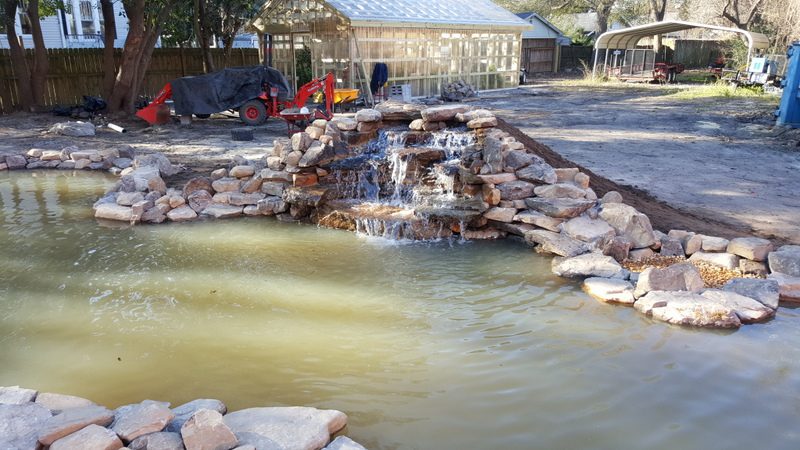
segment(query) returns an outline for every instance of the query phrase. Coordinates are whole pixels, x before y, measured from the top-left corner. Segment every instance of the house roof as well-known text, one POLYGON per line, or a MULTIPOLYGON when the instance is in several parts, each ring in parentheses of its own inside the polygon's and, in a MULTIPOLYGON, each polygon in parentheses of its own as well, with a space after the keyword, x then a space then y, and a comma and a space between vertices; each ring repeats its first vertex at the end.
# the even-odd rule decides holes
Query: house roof
POLYGON ((663 21, 607 32, 600 35, 595 42, 595 49, 634 49, 641 38, 695 28, 702 28, 735 33, 743 35, 747 41, 749 52, 753 49, 765 49, 769 47, 769 39, 761 33, 751 32, 739 29, 706 24, 680 21, 663 21))
MULTIPOLYGON (((523 20, 529 23, 533 23, 533 21, 540 23, 549 30, 558 38, 566 38, 561 30, 543 17, 534 12, 516 13, 516 15, 523 20)), ((539 36, 534 25, 534 29, 523 32, 523 39, 530 38, 545 37, 543 36, 539 36)))

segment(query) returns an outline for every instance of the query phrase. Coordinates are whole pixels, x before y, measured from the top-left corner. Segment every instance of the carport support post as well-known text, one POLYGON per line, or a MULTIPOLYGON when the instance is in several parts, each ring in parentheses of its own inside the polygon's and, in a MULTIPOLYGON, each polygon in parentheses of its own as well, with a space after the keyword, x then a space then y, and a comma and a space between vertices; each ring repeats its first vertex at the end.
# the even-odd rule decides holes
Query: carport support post
POLYGON ((593 66, 592 77, 593 79, 596 75, 597 61, 599 54, 599 48, 595 47, 594 63, 593 66))
POLYGON ((607 67, 609 50, 607 47, 605 50, 605 55, 603 69, 605 74, 609 74, 608 73, 607 67))

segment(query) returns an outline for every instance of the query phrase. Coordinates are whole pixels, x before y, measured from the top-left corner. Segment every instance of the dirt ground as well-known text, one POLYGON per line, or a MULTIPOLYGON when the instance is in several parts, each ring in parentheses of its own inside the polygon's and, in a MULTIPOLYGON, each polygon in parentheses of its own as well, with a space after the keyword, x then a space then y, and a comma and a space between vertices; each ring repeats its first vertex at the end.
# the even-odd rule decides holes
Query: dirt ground
MULTIPOLYGON (((592 176, 592 186, 601 194, 609 190, 619 190, 627 202, 649 215, 657 229, 682 228, 720 236, 757 235, 774 239, 779 243, 800 243, 800 177, 796 176, 800 167, 799 132, 780 133, 772 128, 774 103, 760 99, 732 98, 680 100, 668 95, 675 91, 656 86, 635 87, 616 85, 605 86, 565 85, 553 81, 519 89, 486 93, 472 103, 492 109, 506 122, 502 125, 557 167, 579 166, 592 176)), ((64 119, 47 114, 17 114, 0 117, 0 154, 24 152, 31 148, 58 149, 74 144, 86 149, 104 149, 129 144, 144 152, 164 152, 173 162, 187 167, 180 179, 229 163, 235 154, 258 159, 272 146, 273 139, 287 135, 285 123, 274 120, 254 129, 254 142, 232 142, 229 129, 242 126, 236 117, 220 114, 197 120, 188 128, 172 124, 148 129, 138 118, 114 122, 129 130, 123 134, 101 127, 94 138, 72 138, 45 133, 49 126, 64 119)))
POLYGON ((484 94, 475 104, 492 109, 510 125, 549 148, 539 148, 556 168, 579 164, 595 175, 591 183, 599 192, 617 187, 627 201, 648 214, 658 229, 683 228, 728 237, 745 234, 754 234, 785 243, 800 243, 800 149, 798 132, 773 129, 776 100, 741 97, 680 99, 673 97, 674 87, 619 85, 592 86, 550 82, 514 90, 484 94))

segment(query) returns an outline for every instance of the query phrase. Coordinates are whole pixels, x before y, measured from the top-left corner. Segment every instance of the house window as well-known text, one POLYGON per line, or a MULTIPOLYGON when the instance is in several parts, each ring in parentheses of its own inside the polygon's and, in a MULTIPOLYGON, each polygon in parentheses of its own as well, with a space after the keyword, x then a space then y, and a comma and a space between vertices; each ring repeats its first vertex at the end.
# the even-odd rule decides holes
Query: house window
POLYGON ((31 23, 27 15, 23 12, 22 12, 20 13, 19 14, 19 19, 21 26, 22 34, 32 34, 31 23))
POLYGON ((80 3, 80 10, 79 14, 80 22, 80 29, 82 30, 82 34, 85 35, 96 34, 97 32, 94 25, 93 10, 94 6, 90 0, 82 0, 80 3))

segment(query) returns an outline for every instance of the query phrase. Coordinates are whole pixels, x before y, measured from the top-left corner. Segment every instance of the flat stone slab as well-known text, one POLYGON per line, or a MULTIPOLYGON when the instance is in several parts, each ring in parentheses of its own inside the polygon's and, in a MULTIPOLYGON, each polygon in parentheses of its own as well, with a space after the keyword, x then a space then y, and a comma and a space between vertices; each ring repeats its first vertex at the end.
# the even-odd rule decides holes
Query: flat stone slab
POLYGON ((711 253, 703 251, 698 251, 689 258, 690 261, 697 261, 704 262, 722 267, 730 270, 737 269, 739 266, 740 257, 729 253, 711 253))
POLYGON ((588 253, 577 256, 565 258, 554 258, 551 265, 552 271, 558 276, 571 278, 578 277, 626 278, 627 273, 614 258, 597 253, 588 253))
POLYGON ((24 404, 0 404, 0 449, 36 449, 40 447, 37 440, 39 428, 51 417, 50 410, 40 405, 33 403, 26 403, 24 404))
POLYGON ((568 236, 581 241, 590 243, 597 242, 606 242, 615 237, 615 231, 608 223, 601 219, 594 219, 584 216, 579 216, 564 223, 562 227, 562 232, 568 236))
POLYGON ((94 406, 95 403, 87 399, 75 396, 53 393, 39 393, 36 397, 35 403, 39 404, 49 409, 54 413, 59 413, 64 410, 89 406, 94 406))
POLYGON ((630 240, 633 249, 649 247, 657 242, 649 218, 632 207, 621 203, 604 203, 600 212, 599 217, 607 222, 610 226, 614 228, 617 234, 624 236, 630 240))
POLYGON ((112 431, 98 425, 90 425, 70 435, 56 441, 50 446, 50 450, 118 450, 122 448, 122 443, 117 435, 112 431))
POLYGON ((566 219, 577 217, 585 211, 595 205, 595 201, 589 200, 562 198, 544 198, 537 197, 525 199, 526 206, 533 210, 538 211, 550 217, 566 219))
POLYGON ((114 419, 114 413, 110 410, 102 406, 95 405, 68 409, 59 414, 47 419, 40 429, 38 435, 38 441, 45 446, 53 444, 55 441, 93 424, 105 427, 112 423, 114 419))
POLYGON ((526 210, 517 214, 513 219, 514 222, 520 222, 527 224, 534 225, 547 230, 555 232, 559 232, 561 229, 561 225, 564 221, 564 219, 553 218, 537 211, 526 210))
POLYGON ((584 279, 583 288, 590 296, 607 303, 616 303, 628 305, 633 305, 635 301, 633 294, 633 285, 629 282, 621 279, 601 278, 596 277, 584 279))
POLYGON ((788 275, 794 277, 800 277, 800 246, 796 245, 786 245, 781 247, 776 251, 769 253, 768 257, 769 267, 771 272, 776 272, 788 275))
POLYGON ((535 195, 546 198, 560 198, 583 199, 586 195, 586 191, 570 183, 556 183, 556 184, 541 186, 537 186, 534 190, 535 195))
POLYGON ((183 441, 180 434, 175 432, 158 432, 156 433, 152 433, 141 436, 132 441, 127 447, 131 450, 183 450, 185 449, 183 441))
POLYGON ((37 391, 16 386, 11 386, 7 387, 0 387, 0 404, 23 404, 33 402, 37 395, 37 391))
POLYGON ((686 291, 697 292, 702 290, 705 286, 701 276, 697 268, 690 263, 680 263, 663 268, 655 268, 651 267, 644 270, 639 276, 634 294, 638 298, 651 291, 686 291))
POLYGON ((634 308, 640 312, 657 320, 677 325, 713 328, 737 328, 741 326, 741 321, 733 309, 711 300, 697 293, 682 291, 669 292, 661 291, 653 291, 635 301, 634 308))
POLYGON ((775 313, 775 309, 769 307, 753 299, 731 291, 710 289, 701 293, 702 297, 715 302, 721 305, 732 309, 744 324, 760 322, 774 317, 775 313))
POLYGON ((219 412, 206 409, 201 409, 194 414, 190 419, 185 422, 181 429, 181 436, 187 449, 194 450, 228 450, 233 448, 238 445, 238 440, 232 431, 223 421, 223 417, 219 412))
POLYGON ((162 431, 174 416, 167 403, 146 400, 138 404, 127 405, 119 408, 115 411, 115 418, 111 428, 117 435, 125 441, 129 442, 140 436, 148 434, 162 431))
POLYGON ((182 426, 194 413, 202 409, 204 409, 216 411, 223 415, 227 412, 227 407, 222 401, 215 399, 196 399, 172 409, 172 411, 175 417, 166 427, 166 431, 179 433, 182 426))
POLYGON ((737 278, 729 281, 723 286, 722 290, 733 292, 753 299, 774 310, 778 308, 780 295, 780 286, 777 280, 771 279, 737 278))
POLYGON ((750 260, 762 262, 766 260, 769 253, 773 250, 773 246, 769 240, 752 237, 747 237, 743 238, 735 238, 731 240, 726 249, 727 253, 734 254, 750 260))
POLYGON ((241 216, 243 213, 243 206, 237 206, 214 203, 210 203, 203 211, 201 214, 211 216, 218 219, 223 218, 228 218, 241 216))
POLYGON ((223 417, 223 421, 236 434, 240 444, 253 444, 256 448, 314 450, 324 448, 330 441, 331 435, 344 428, 347 422, 347 417, 344 413, 333 410, 323 410, 307 407, 267 407, 247 409, 230 413, 223 417))
POLYGON ((780 273, 774 272, 768 276, 768 279, 775 280, 779 285, 779 293, 781 301, 796 302, 800 302, 800 277, 795 277, 780 273))
POLYGON ((555 232, 544 230, 534 230, 525 233, 524 237, 527 244, 533 246, 538 245, 537 251, 554 254, 566 257, 573 257, 590 251, 588 245, 584 243, 555 232))
POLYGON ((322 450, 366 450, 366 448, 349 438, 345 436, 340 436, 335 439, 327 446, 322 450))

